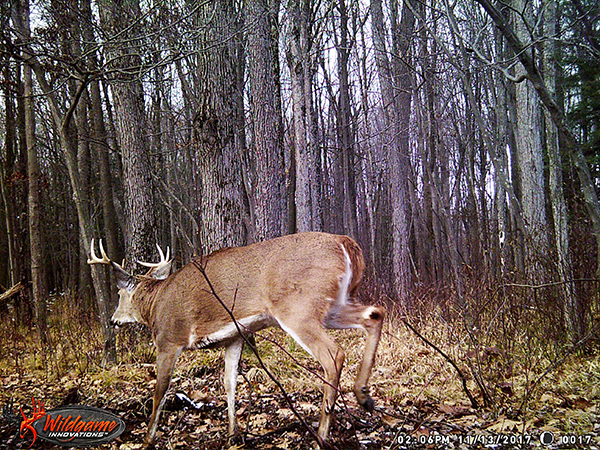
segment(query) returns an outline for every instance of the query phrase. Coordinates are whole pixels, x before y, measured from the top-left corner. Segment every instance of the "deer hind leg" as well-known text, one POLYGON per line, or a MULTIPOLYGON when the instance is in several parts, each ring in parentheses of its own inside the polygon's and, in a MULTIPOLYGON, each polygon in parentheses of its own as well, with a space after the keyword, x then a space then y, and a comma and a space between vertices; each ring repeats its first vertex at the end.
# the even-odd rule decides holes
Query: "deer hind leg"
POLYGON ((338 329, 361 328, 365 330, 367 334, 363 358, 355 383, 354 392, 358 402, 362 407, 368 411, 374 410, 374 402, 369 394, 368 382, 374 363, 378 345, 380 339, 385 311, 382 307, 376 306, 367 306, 356 303, 347 303, 340 305, 334 305, 326 315, 324 323, 327 328, 338 329))
POLYGON ((227 397, 227 401, 229 425, 229 437, 232 438, 239 434, 239 430, 236 417, 235 408, 235 397, 239 362, 241 357, 243 346, 243 338, 241 336, 226 347, 225 354, 225 359, 224 382, 227 397))
POLYGON ((149 421, 148 430, 145 440, 146 447, 151 447, 154 442, 158 424, 165 398, 165 394, 169 387, 174 366, 182 348, 171 346, 165 349, 158 348, 158 354, 156 364, 157 375, 156 386, 153 401, 153 411, 149 421))
POLYGON ((324 372, 323 400, 322 405, 319 426, 317 434, 321 444, 327 441, 329 436, 329 431, 332 421, 334 408, 337 395, 340 376, 345 357, 344 352, 331 338, 320 323, 314 323, 308 320, 295 320, 296 326, 290 326, 284 322, 278 320, 281 327, 302 347, 316 359, 317 359, 323 368, 324 372))

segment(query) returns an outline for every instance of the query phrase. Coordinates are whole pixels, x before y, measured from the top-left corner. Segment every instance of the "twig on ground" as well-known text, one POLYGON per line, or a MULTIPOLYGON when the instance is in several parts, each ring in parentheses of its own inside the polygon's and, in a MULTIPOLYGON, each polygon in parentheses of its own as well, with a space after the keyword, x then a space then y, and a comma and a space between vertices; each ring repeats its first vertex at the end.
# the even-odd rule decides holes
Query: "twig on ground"
POLYGON ((411 325, 404 319, 401 321, 412 331, 424 342, 431 347, 441 355, 445 360, 449 362, 456 371, 461 380, 463 387, 465 393, 469 399, 473 408, 478 410, 479 406, 477 400, 473 396, 467 386, 466 382, 466 378, 463 372, 451 358, 437 346, 428 340, 423 336, 411 325))
POLYGON ((226 311, 231 318, 238 332, 255 355, 261 367, 267 375, 276 385, 282 394, 286 402, 296 417, 301 423, 304 428, 308 431, 311 436, 321 447, 325 447, 327 444, 321 440, 315 431, 304 419, 297 410, 287 392, 279 381, 267 367, 264 363, 255 346, 251 342, 247 335, 247 331, 242 329, 231 310, 223 301, 219 296, 213 286, 204 268, 197 260, 193 260, 194 266, 198 269, 205 279, 213 295, 226 311))
POLYGON ((517 415, 521 414, 524 407, 529 400, 534 390, 545 377, 564 363, 569 356, 582 346, 590 339, 594 336, 599 326, 598 324, 589 330, 587 334, 578 341, 567 348, 565 354, 551 363, 541 375, 529 386, 517 411, 517 415))

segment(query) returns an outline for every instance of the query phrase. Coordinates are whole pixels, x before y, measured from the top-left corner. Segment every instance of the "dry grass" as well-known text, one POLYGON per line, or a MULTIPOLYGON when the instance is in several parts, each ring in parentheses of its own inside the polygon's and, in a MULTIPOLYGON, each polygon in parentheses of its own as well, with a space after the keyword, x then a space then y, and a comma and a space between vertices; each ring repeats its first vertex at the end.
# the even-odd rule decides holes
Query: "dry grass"
MULTIPOLYGON (((419 423, 450 422, 463 429, 498 430, 499 423, 510 420, 531 431, 545 429, 576 433, 600 433, 600 353, 597 347, 563 357, 568 351, 552 343, 533 338, 524 331, 515 333, 508 343, 493 333, 475 340, 461 322, 442 319, 440 314, 416 321, 419 332, 446 353, 466 375, 469 389, 481 404, 483 385, 490 398, 490 405, 478 410, 472 410, 456 372, 444 358, 402 324, 397 314, 388 318, 370 383, 372 393, 383 419, 382 427, 411 429, 419 423)), ((118 339, 120 364, 109 368, 100 367, 102 346, 100 329, 93 318, 81 315, 76 309, 63 307, 72 299, 57 299, 50 324, 50 347, 42 350, 31 332, 14 326, 10 318, 4 317, 0 334, 0 406, 12 399, 16 405, 29 405, 32 396, 43 399, 49 408, 60 404, 74 391, 81 403, 134 413, 142 428, 149 409, 155 374, 153 365, 154 351, 147 334, 136 337, 134 332, 120 332, 118 339)), ((257 348, 264 363, 291 395, 311 394, 310 400, 295 396, 302 412, 315 420, 318 416, 318 401, 321 385, 319 364, 281 330, 269 329, 256 335, 257 348)), ((183 352, 177 364, 171 391, 183 392, 195 401, 207 402, 219 409, 221 416, 216 422, 224 431, 226 426, 224 392, 220 382, 222 374, 222 350, 183 352)), ((355 376, 362 357, 364 336, 358 331, 341 331, 332 333, 347 355, 341 386, 343 397, 338 403, 343 417, 345 408, 350 408, 348 422, 356 413, 356 401, 351 393, 355 376)), ((278 389, 261 368, 255 355, 245 349, 238 393, 242 405, 248 405, 259 398, 279 395, 278 389)), ((242 424, 251 426, 257 418, 251 413, 241 417, 242 424)), ((280 404, 281 414, 293 417, 285 404, 280 404)))

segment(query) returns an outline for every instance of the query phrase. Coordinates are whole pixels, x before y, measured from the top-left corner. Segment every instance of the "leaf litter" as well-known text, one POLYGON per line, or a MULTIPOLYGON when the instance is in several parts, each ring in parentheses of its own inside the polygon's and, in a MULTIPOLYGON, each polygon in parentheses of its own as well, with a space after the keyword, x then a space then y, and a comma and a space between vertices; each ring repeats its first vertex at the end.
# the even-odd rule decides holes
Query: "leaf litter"
MULTIPOLYGON (((589 446, 564 446, 559 448, 599 448, 600 420, 600 390, 596 384, 600 357, 596 355, 579 355, 539 385, 539 391, 523 414, 515 417, 514 413, 523 391, 517 369, 509 380, 511 389, 497 387, 498 402, 494 407, 473 409, 461 389, 460 381, 444 361, 404 330, 398 329, 394 334, 383 337, 370 384, 376 407, 375 413, 367 413, 357 405, 352 392, 353 380, 362 356, 362 340, 360 336, 334 333, 348 354, 331 433, 334 448, 350 450, 428 448, 532 448, 536 445, 520 446, 485 445, 477 442, 467 444, 458 437, 473 436, 507 436, 530 435, 539 448, 539 437, 542 432, 592 436, 589 446), (439 438, 450 438, 441 444, 439 438)), ((227 435, 227 409, 222 380, 222 351, 185 352, 178 361, 159 427, 157 448, 176 449, 313 449, 314 443, 278 390, 258 366, 253 355, 245 352, 238 381, 236 412, 243 435, 243 442, 230 446, 227 435)), ((37 365, 18 370, 7 364, 0 365, 0 407, 13 402, 15 413, 20 406, 28 414, 32 396, 43 401, 47 408, 76 403, 103 408, 120 416, 128 426, 117 440, 98 448, 117 450, 135 450, 141 448, 152 406, 155 371, 153 364, 133 360, 105 369, 95 366, 82 370, 74 367, 58 376, 46 372, 37 365)), ((318 427, 321 398, 321 380, 311 372, 319 373, 319 365, 277 330, 267 332, 268 340, 259 340, 259 351, 268 367, 279 379, 290 396, 297 411, 311 427, 318 427), (269 339, 276 339, 311 371, 303 369, 271 344, 269 339)), ((0 419, 0 449, 28 448, 31 440, 19 438, 17 427, 0 419)), ((60 448, 38 439, 36 449, 60 448)), ((474 381, 470 380, 473 391, 477 393, 474 381)))

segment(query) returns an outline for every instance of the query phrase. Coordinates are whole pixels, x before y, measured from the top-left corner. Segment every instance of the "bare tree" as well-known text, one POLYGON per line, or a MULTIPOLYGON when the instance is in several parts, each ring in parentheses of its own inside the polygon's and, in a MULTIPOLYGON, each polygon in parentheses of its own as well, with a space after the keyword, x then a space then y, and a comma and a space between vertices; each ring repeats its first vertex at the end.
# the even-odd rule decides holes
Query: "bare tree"
POLYGON ((238 41, 240 37, 240 14, 232 0, 203 4, 198 11, 199 52, 197 62, 196 91, 198 96, 193 126, 195 131, 197 167, 199 178, 199 192, 200 242, 204 253, 226 246, 239 245, 246 241, 249 217, 246 205, 246 195, 242 181, 241 163, 245 150, 244 125, 240 115, 243 105, 243 99, 238 80, 237 65, 240 60, 238 41))
MULTIPOLYGON (((578 307, 575 296, 574 287, 570 282, 573 278, 568 233, 568 213, 564 194, 562 173, 563 169, 562 157, 560 151, 558 130, 547 109, 544 113, 545 143, 547 153, 548 167, 549 198, 552 212, 553 224, 554 246, 557 259, 556 263, 559 279, 563 283, 560 290, 564 299, 565 330, 570 330, 572 341, 578 341, 583 335, 578 307)), ((551 95, 556 96, 557 72, 557 43, 551 38, 544 41, 542 58, 545 81, 551 95)), ((544 35, 551 37, 556 35, 557 28, 557 7, 554 1, 545 1, 543 8, 543 19, 544 35)))
POLYGON ((252 240, 257 241, 280 236, 284 230, 284 215, 286 207, 285 196, 285 180, 283 146, 283 128, 279 79, 278 24, 279 0, 259 0, 248 3, 246 16, 249 107, 250 111, 248 127, 251 132, 251 153, 247 158, 252 161, 252 174, 248 191, 250 198, 255 232, 252 240))
MULTIPOLYGON (((579 179, 587 210, 591 220, 598 248, 600 248, 600 205, 587 162, 583 154, 581 147, 567 124, 563 110, 549 91, 535 63, 530 51, 527 50, 525 45, 510 24, 506 15, 488 0, 476 0, 485 9, 501 32, 523 66, 528 80, 535 89, 540 99, 564 140, 571 157, 579 179)), ((596 256, 600 259, 600 250, 596 256)), ((596 264, 599 271, 600 264, 596 264)))
MULTIPOLYGON (((92 139, 90 141, 92 156, 98 160, 100 179, 100 197, 102 205, 103 231, 107 245, 107 249, 110 254, 116 255, 120 254, 118 242, 118 227, 119 223, 115 209, 113 194, 113 187, 109 157, 109 145, 105 121, 105 116, 102 105, 102 99, 100 82, 97 78, 90 80, 87 94, 90 110, 89 119, 91 123, 92 139)), ((82 51, 90 56, 87 59, 87 69, 93 73, 99 72, 98 56, 95 50, 96 42, 93 30, 93 22, 91 0, 83 0, 82 4, 81 13, 84 19, 80 24, 82 30, 83 42, 87 44, 87 48, 82 51)))
MULTIPOLYGON (((44 267, 44 242, 41 211, 42 206, 41 187, 40 181, 41 173, 38 158, 35 129, 35 112, 32 68, 25 63, 22 70, 23 78, 25 141, 27 149, 28 203, 28 214, 31 261, 31 277, 35 310, 35 318, 39 336, 44 345, 47 341, 47 288, 44 267)), ((31 37, 30 26, 30 9, 28 0, 17 2, 13 17, 21 43, 29 43, 31 37)))
POLYGON ((122 4, 113 0, 100 3, 100 17, 110 36, 106 46, 109 59, 107 65, 112 74, 110 85, 114 98, 116 127, 123 167, 124 193, 125 242, 126 254, 130 260, 151 260, 153 243, 157 240, 156 226, 155 189, 152 176, 152 164, 148 139, 148 125, 146 115, 142 82, 139 76, 142 65, 142 55, 145 43, 139 21, 143 17, 138 0, 122 4))
POLYGON ((388 132, 387 153, 392 214, 392 229, 393 245, 392 250, 394 282, 397 296, 402 304, 407 304, 409 298, 408 291, 411 281, 409 246, 409 227, 408 182, 410 162, 409 137, 408 127, 411 108, 412 76, 409 63, 411 56, 410 38, 412 34, 415 21, 414 15, 405 2, 400 13, 397 2, 393 1, 391 5, 392 17, 392 49, 388 53, 386 38, 387 33, 384 24, 382 4, 381 0, 373 0, 371 4, 374 47, 386 123, 388 132), (398 12, 401 18, 398 23, 398 12))
MULTIPOLYGON (((548 249, 548 229, 545 208, 545 187, 543 154, 541 130, 541 107, 537 93, 531 83, 526 81, 516 84, 516 109, 515 113, 516 135, 516 154, 519 167, 519 175, 522 209, 529 240, 527 253, 528 259, 526 267, 532 280, 542 281, 544 277, 544 268, 539 264, 541 255, 545 255, 548 249)), ((517 0, 513 6, 515 10, 520 12, 514 14, 516 32, 520 40, 527 43, 531 41, 529 33, 529 26, 532 22, 533 12, 531 3, 517 0)), ((527 52, 533 51, 527 48, 527 52)))
MULTIPOLYGON (((26 154, 27 150, 25 132, 25 115, 22 76, 21 78, 22 65, 12 65, 10 57, 6 56, 2 62, 4 109, 4 152, 2 164, 0 171, 0 186, 3 205, 7 263, 4 267, 7 272, 3 274, 9 287, 30 278, 29 274, 28 219, 27 209, 28 205, 26 154)), ((17 323, 31 325, 33 314, 29 289, 23 289, 14 301, 17 323)), ((5 5, 7 9, 2 13, 7 25, 11 17, 9 5, 5 5)))
POLYGON ((312 0, 289 0, 287 8, 289 12, 289 22, 287 28, 287 42, 286 57, 290 72, 292 104, 294 158, 296 231, 320 230, 322 226, 321 207, 321 200, 317 135, 317 126, 314 116, 313 93, 313 83, 316 66, 315 61, 318 43, 313 25, 316 12, 313 8, 317 7, 312 0))
POLYGON ((355 175, 355 150, 354 133, 352 120, 353 116, 352 112, 348 69, 350 52, 354 43, 352 38, 349 34, 349 28, 350 12, 345 0, 340 0, 338 4, 339 18, 339 38, 336 42, 339 88, 339 96, 336 108, 336 126, 338 142, 338 148, 341 161, 341 183, 342 217, 344 232, 352 236, 357 236, 358 232, 357 213, 357 197, 355 175))

